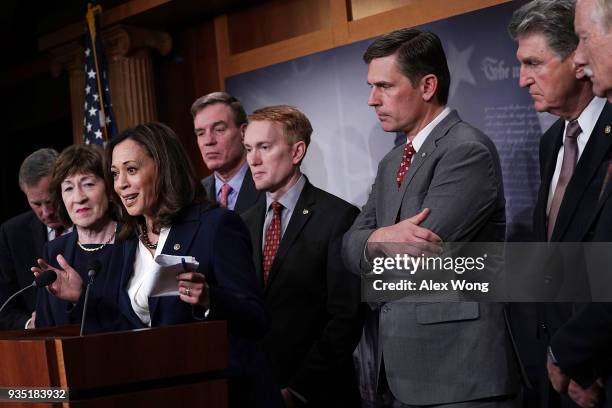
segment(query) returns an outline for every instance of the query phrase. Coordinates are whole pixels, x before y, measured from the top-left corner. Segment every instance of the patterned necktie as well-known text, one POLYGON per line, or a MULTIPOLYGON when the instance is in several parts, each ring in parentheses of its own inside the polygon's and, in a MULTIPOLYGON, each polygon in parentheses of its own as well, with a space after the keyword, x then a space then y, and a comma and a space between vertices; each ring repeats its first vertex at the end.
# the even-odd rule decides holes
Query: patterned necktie
POLYGON ((227 208, 228 204, 228 199, 229 195, 232 191, 233 190, 231 186, 227 184, 223 184, 222 188, 221 189, 219 203, 221 207, 227 208))
POLYGON ((413 146, 412 141, 409 141, 404 148, 402 160, 398 169, 396 177, 398 188, 400 188, 403 180, 409 169, 411 164, 412 157, 416 152, 413 146))
POLYGON ((571 178, 577 162, 578 153, 577 138, 582 131, 576 119, 572 121, 567 125, 564 144, 564 152, 560 174, 551 204, 548 217, 547 235, 549 242, 553 233, 555 225, 563 198, 565 192, 571 178))
POLYGON ((281 240, 281 214, 283 206, 275 200, 271 205, 273 212, 272 219, 266 231, 265 240, 263 251, 263 273, 264 283, 267 283, 270 270, 281 240))

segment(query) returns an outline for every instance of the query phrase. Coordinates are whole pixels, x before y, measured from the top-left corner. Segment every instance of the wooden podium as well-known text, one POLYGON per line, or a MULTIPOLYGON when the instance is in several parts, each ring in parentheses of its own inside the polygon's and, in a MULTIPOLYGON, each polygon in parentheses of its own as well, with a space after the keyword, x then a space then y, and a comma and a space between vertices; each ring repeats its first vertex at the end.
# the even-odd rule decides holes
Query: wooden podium
POLYGON ((15 407, 162 407, 207 407, 222 408, 227 407, 227 384, 221 371, 228 366, 228 347, 226 323, 222 321, 200 323, 91 335, 78 337, 79 328, 75 326, 0 333, 0 388, 18 389, 60 387, 68 391, 69 398, 63 402, 14 402, 0 401, 0 406, 15 407))

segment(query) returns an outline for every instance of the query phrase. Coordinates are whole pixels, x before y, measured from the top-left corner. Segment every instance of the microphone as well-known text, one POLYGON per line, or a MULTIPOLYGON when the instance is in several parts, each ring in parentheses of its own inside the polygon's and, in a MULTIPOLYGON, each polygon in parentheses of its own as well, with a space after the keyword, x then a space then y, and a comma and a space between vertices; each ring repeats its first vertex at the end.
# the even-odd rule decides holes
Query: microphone
POLYGON ((86 288, 82 315, 80 329, 80 336, 84 336, 85 326, 85 321, 88 303, 88 300, 90 288, 94 281, 96 274, 99 273, 102 268, 102 265, 100 261, 96 259, 90 261, 87 267, 87 275, 89 279, 86 288))
POLYGON ((44 271, 37 276, 32 284, 33 287, 40 288, 45 287, 49 285, 54 282, 57 278, 57 275, 55 271, 51 270, 46 270, 48 271, 44 271))
POLYGON ((13 298, 30 288, 42 288, 47 286, 53 283, 57 278, 56 272, 51 270, 47 270, 40 273, 34 280, 31 284, 21 289, 9 297, 3 304, 0 308, 0 313, 13 298))
POLYGON ((102 266, 101 262, 99 260, 95 259, 95 260, 90 261, 87 268, 87 276, 89 277, 90 283, 93 282, 94 279, 97 273, 101 270, 102 266))

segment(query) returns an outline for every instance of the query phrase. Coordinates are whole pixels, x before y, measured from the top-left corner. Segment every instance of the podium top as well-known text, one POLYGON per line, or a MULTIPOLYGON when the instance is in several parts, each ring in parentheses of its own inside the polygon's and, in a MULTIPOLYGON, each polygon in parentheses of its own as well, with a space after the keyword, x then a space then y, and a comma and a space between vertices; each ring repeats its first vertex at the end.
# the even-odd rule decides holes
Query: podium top
POLYGON ((0 387, 60 387, 75 391, 118 386, 125 384, 219 372, 227 368, 229 357, 226 321, 212 321, 171 326, 78 336, 79 326, 72 326, 7 332, 0 334, 0 359, 4 368, 0 371, 0 387))

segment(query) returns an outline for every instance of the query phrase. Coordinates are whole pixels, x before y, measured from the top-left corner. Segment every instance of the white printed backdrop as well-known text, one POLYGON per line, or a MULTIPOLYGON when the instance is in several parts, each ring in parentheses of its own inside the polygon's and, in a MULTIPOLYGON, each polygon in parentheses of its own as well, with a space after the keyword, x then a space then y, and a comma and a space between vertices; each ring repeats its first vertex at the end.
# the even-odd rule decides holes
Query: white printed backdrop
MULTIPOLYGON (((359 206, 364 204, 375 176, 378 162, 393 147, 395 135, 382 131, 372 108, 366 106, 369 88, 366 82, 367 66, 362 60, 363 53, 371 39, 228 78, 225 89, 242 100, 248 113, 261 106, 280 104, 294 104, 310 118, 314 129, 312 141, 303 166, 303 171, 314 184, 359 206)), ((451 73, 451 90, 449 106, 457 109, 463 118, 488 134, 495 142, 502 160, 507 207, 508 227, 508 239, 516 241, 528 240, 531 218, 539 182, 537 152, 542 130, 547 128, 555 118, 535 113, 528 93, 518 87, 519 66, 515 56, 516 45, 508 36, 506 27, 515 5, 508 3, 428 24, 418 28, 435 32, 442 40, 447 56, 451 73)))

